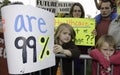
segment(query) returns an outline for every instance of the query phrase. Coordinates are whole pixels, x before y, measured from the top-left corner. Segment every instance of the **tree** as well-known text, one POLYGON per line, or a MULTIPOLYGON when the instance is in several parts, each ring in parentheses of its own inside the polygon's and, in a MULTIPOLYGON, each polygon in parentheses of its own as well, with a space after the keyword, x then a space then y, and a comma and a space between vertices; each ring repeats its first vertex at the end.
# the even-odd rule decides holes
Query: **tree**
POLYGON ((0 7, 0 20, 1 18, 1 8, 4 6, 9 5, 7 4, 12 3, 8 0, 4 0, 2 3, 2 5, 0 7))
POLYGON ((5 0, 1 3, 3 3, 1 7, 8 5, 10 3, 12 3, 8 0, 5 0))

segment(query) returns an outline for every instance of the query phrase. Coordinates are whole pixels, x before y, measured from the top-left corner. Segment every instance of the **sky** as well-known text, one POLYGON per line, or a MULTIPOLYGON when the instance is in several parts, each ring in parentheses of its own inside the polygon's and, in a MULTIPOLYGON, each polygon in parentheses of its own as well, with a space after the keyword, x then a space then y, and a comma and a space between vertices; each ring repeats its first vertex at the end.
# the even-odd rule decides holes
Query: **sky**
MULTIPOLYGON (((88 17, 86 16, 91 15, 92 18, 96 16, 95 15, 99 14, 99 12, 96 8, 95 5, 94 0, 59 0, 57 1, 68 2, 78 2, 82 4, 85 11, 85 16, 88 17)), ((26 5, 30 5, 35 6, 35 4, 36 0, 9 0, 12 2, 16 1, 20 1, 24 3, 26 5)))

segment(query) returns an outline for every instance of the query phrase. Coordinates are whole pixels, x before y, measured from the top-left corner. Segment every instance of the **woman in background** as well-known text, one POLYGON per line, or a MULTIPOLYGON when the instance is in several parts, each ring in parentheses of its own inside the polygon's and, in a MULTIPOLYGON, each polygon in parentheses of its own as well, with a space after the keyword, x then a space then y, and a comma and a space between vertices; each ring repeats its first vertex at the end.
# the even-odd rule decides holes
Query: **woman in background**
MULTIPOLYGON (((77 18, 85 18, 85 14, 83 6, 79 3, 74 3, 71 8, 69 13, 70 17, 77 18)), ((84 75, 84 60, 79 58, 77 58, 77 60, 76 58, 74 62, 75 64, 74 69, 75 75, 84 75)), ((88 49, 92 47, 90 46, 83 46, 77 45, 79 49, 81 52, 81 54, 88 54, 88 49)), ((76 35, 80 35, 82 34, 78 34, 76 35)))

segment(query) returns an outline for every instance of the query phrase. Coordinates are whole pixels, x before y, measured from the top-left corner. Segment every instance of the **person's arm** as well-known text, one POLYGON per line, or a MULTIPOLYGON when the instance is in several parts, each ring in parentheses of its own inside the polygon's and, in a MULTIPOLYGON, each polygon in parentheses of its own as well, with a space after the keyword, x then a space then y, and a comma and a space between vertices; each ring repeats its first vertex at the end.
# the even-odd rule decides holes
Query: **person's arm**
POLYGON ((71 52, 71 58, 78 58, 80 56, 80 52, 79 48, 75 45, 75 43, 71 41, 72 42, 67 43, 62 45, 63 49, 68 50, 71 52))
POLYGON ((106 69, 110 66, 110 63, 104 56, 98 49, 93 49, 95 50, 91 50, 89 54, 93 59, 97 61, 106 69))
POLYGON ((70 50, 65 49, 60 53, 67 55, 68 56, 72 56, 72 54, 70 50))
POLYGON ((78 47, 72 42, 68 42, 70 43, 63 44, 62 46, 56 44, 55 46, 54 44, 54 50, 53 50, 55 54, 57 53, 61 53, 66 55, 67 56, 71 57, 72 58, 76 58, 77 56, 77 59, 80 55, 80 51, 78 47))
POLYGON ((115 54, 110 57, 110 61, 111 63, 116 65, 119 64, 120 66, 120 59, 119 61, 120 57, 120 51, 116 51, 115 54))
MULTIPOLYGON (((67 45, 69 46, 65 46, 69 48, 68 49, 69 49, 72 55, 71 57, 74 58, 79 58, 80 54, 80 51, 78 47, 73 43, 69 44, 67 45)), ((64 48, 66 49, 67 49, 67 48, 64 48)))
POLYGON ((72 56, 72 55, 71 51, 67 49, 63 49, 62 46, 56 44, 55 46, 54 44, 54 50, 53 50, 55 54, 59 53, 64 54, 68 56, 72 56))

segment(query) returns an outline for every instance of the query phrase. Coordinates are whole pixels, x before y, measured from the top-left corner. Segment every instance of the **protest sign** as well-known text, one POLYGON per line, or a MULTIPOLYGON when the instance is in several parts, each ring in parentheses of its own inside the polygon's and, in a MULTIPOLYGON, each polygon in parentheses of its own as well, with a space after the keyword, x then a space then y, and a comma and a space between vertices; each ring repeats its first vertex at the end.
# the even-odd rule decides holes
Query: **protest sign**
POLYGON ((58 6, 57 13, 56 17, 69 17, 70 8, 71 8, 74 3, 75 2, 58 2, 58 6))
POLYGON ((31 6, 19 5, 9 5, 2 8, 2 19, 5 41, 5 45, 6 49, 8 66, 9 72, 11 74, 22 74, 36 71, 44 69, 52 66, 55 65, 55 56, 53 52, 54 40, 54 14, 43 9, 31 6), (48 63, 49 61, 49 65, 48 63))
POLYGON ((73 26, 74 29, 76 33, 76 42, 75 40, 76 45, 90 46, 94 46, 95 44, 95 37, 92 33, 92 32, 95 28, 95 20, 94 19, 90 19, 76 18, 55 18, 55 25, 56 27, 60 25, 62 23, 67 23, 73 26))
POLYGON ((36 6, 40 8, 44 9, 56 14, 57 12, 57 8, 58 0, 37 0, 36 2, 36 6))
POLYGON ((58 2, 58 13, 69 13, 70 11, 70 9, 74 3, 75 2, 58 2))

